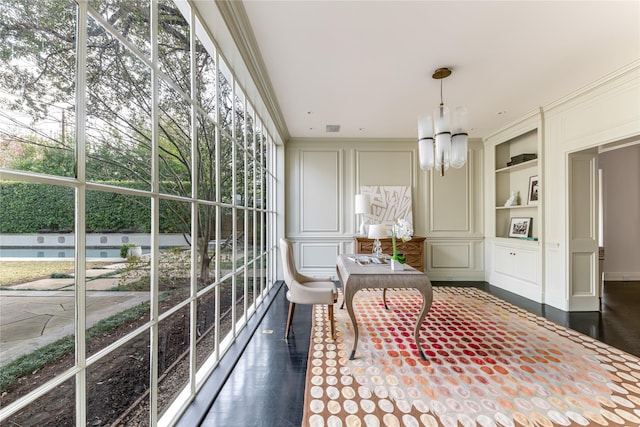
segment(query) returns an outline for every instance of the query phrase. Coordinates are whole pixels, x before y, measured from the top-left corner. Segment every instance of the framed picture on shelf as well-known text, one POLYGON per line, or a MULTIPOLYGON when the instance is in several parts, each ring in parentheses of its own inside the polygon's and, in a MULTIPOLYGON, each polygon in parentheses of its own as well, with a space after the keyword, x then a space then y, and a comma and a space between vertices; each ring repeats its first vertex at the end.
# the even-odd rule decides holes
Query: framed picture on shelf
POLYGON ((530 205, 538 205, 539 191, 538 175, 530 177, 529 182, 528 196, 528 200, 527 204, 530 205))
POLYGON ((508 232, 509 237, 513 237, 517 238, 524 237, 530 237, 532 218, 517 217, 513 217, 510 219, 509 234, 508 232))

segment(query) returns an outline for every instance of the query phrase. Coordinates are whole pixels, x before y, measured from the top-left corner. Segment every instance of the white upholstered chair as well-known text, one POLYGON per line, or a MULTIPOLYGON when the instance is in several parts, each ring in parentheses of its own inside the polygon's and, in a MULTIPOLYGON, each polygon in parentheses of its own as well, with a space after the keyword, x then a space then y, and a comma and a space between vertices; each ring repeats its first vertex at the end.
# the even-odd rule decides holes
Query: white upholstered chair
POLYGON ((329 278, 316 278, 303 275, 299 273, 296 269, 292 246, 288 239, 280 238, 280 246, 285 282, 288 288, 287 294, 287 298, 290 302, 287 323, 285 333, 285 338, 287 338, 290 330, 296 304, 327 304, 330 326, 331 337, 334 338, 334 309, 333 305, 337 300, 337 289, 335 283, 329 278))

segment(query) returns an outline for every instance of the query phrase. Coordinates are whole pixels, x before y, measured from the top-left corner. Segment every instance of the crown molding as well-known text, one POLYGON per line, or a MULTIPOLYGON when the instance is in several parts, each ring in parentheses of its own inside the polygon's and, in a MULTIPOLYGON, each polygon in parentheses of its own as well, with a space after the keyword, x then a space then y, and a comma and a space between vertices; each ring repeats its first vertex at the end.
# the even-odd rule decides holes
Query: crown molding
POLYGON ((249 20, 242 2, 235 0, 216 0, 216 4, 223 19, 235 43, 265 105, 282 140, 287 141, 290 137, 285 121, 267 71, 249 20))

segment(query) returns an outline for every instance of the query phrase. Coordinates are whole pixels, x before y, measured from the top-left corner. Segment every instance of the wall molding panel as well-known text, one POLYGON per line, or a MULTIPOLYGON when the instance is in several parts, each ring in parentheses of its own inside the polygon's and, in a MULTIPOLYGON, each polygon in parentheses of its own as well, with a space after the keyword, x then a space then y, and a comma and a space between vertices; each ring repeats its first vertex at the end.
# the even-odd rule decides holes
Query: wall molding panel
POLYGON ((341 217, 342 205, 341 201, 342 191, 341 155, 339 150, 300 150, 300 168, 299 183, 300 192, 299 215, 301 232, 328 232, 339 233, 341 229, 341 217))

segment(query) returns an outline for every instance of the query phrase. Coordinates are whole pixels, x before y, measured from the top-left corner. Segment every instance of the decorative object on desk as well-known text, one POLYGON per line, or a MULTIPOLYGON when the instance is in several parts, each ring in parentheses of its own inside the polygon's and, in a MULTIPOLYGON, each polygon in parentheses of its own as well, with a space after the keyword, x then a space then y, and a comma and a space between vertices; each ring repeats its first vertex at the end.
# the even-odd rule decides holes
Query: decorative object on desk
POLYGON ((420 294, 413 290, 387 290, 388 310, 381 310, 379 299, 383 291, 360 290, 353 298, 354 309, 362 318, 374 319, 360 331, 358 356, 353 361, 342 355, 354 344, 352 325, 346 310, 336 310, 337 344, 329 339, 330 330, 321 305, 314 309, 312 333, 305 385, 302 425, 307 426, 340 424, 345 425, 470 426, 604 426, 639 425, 637 408, 639 399, 640 358, 527 311, 478 289, 433 286, 433 306, 422 327, 426 336, 421 345, 429 361, 421 361, 413 337, 398 330, 412 331, 414 317, 420 308, 420 294))
POLYGON ((532 218, 522 218, 514 217, 510 219, 509 233, 509 237, 514 237, 518 238, 523 237, 529 237, 530 233, 530 229, 532 221, 532 218))
POLYGON ((355 208, 354 210, 355 214, 361 215, 361 221, 359 229, 359 234, 363 236, 366 235, 365 228, 365 214, 368 214, 370 211, 370 196, 367 194, 357 194, 355 197, 355 208))
POLYGON ((518 198, 518 194, 516 191, 512 191, 509 199, 505 202, 504 206, 507 207, 515 206, 519 204, 518 202, 519 196, 518 198))
POLYGON ((539 188, 538 175, 530 177, 529 181, 528 200, 528 204, 531 205, 536 205, 538 204, 539 192, 539 188))
POLYGON ((394 270, 403 270, 404 268, 403 264, 405 263, 405 256, 398 252, 397 248, 396 239, 399 238, 404 242, 411 240, 413 232, 413 228, 409 222, 401 218, 392 227, 392 245, 393 251, 391 259, 391 268, 394 270))
POLYGON ((411 187, 407 186, 360 186, 360 194, 368 195, 370 199, 370 205, 369 210, 365 215, 365 224, 385 224, 388 230, 393 225, 398 218, 403 218, 412 224, 412 196, 411 187))
POLYGON ((386 238, 387 234, 386 225, 384 224, 371 224, 369 227, 368 238, 375 239, 372 253, 378 257, 382 256, 381 244, 379 239, 386 238))
POLYGON ((440 81, 440 104, 433 114, 433 118, 429 115, 422 116, 418 119, 419 159, 420 169, 429 170, 434 167, 439 171, 440 176, 444 176, 444 172, 451 166, 455 168, 462 168, 467 161, 468 141, 468 116, 466 107, 456 107, 451 115, 448 108, 443 104, 442 89, 442 81, 451 74, 451 70, 447 68, 438 68, 431 77, 440 81), (434 150, 434 140, 435 142, 435 153, 434 150))

